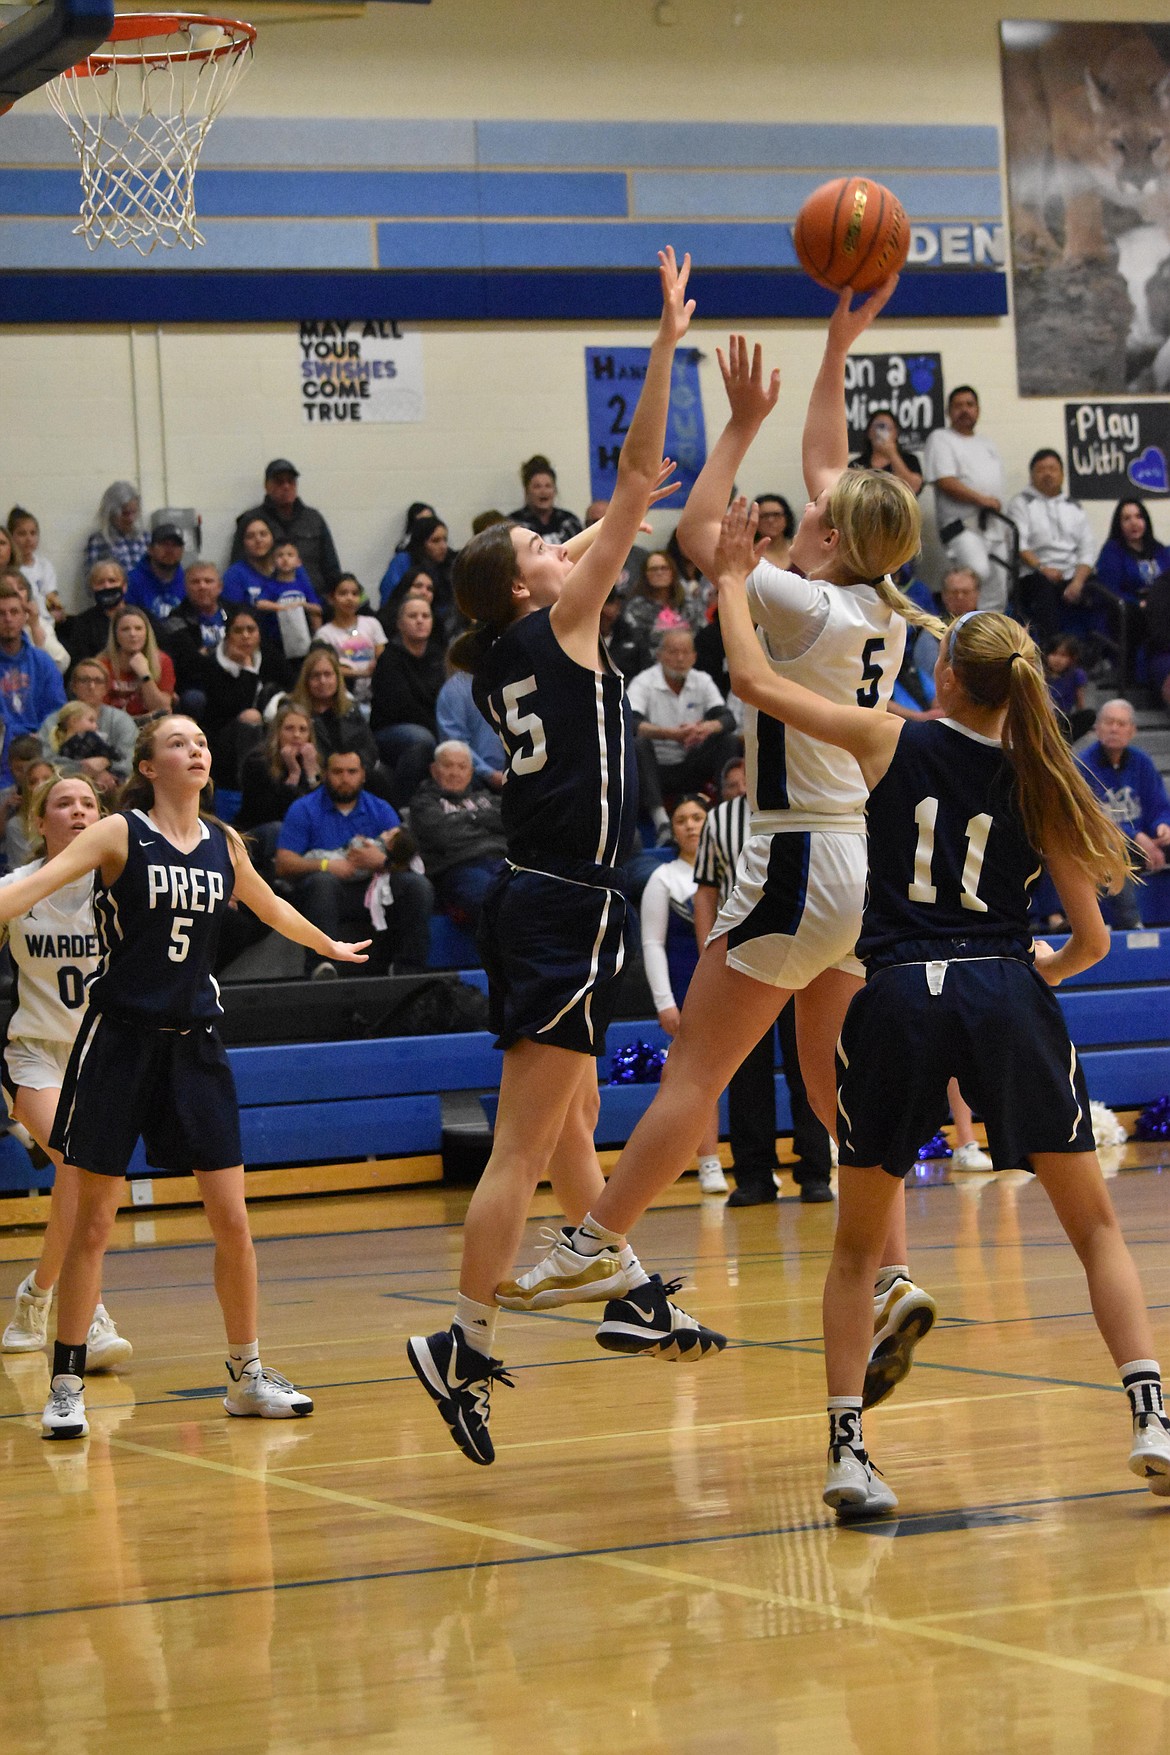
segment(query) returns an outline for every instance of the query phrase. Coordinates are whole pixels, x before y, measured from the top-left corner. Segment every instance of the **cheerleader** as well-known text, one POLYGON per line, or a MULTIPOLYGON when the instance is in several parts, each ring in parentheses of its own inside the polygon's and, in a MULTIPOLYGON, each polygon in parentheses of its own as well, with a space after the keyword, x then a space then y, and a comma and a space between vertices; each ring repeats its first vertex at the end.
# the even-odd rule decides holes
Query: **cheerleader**
MULTIPOLYGON (((675 859, 656 868, 647 882, 640 905, 642 953, 646 975, 661 1028, 672 1038, 678 1033, 681 1004, 699 958, 695 935, 696 855, 708 812, 707 801, 697 794, 688 794, 676 804, 669 823, 679 851, 675 859)), ((727 1184, 718 1154, 718 1109, 714 1109, 699 1145, 698 1177, 703 1194, 726 1194, 727 1184)))
MULTIPOLYGON (((587 1264, 613 1263, 630 1227, 690 1161, 721 1091, 794 994, 801 1067, 812 1108, 831 1132, 834 1126, 833 1050, 849 1001, 861 984, 862 969, 854 954, 865 890, 865 789, 855 760, 752 711, 745 723, 750 829, 731 896, 721 909, 688 993, 657 1097, 637 1126, 588 1219, 516 1282, 525 1309, 580 1300, 587 1264)), ((749 582, 749 602, 770 666, 833 701, 883 710, 902 662, 908 619, 941 632, 943 624, 917 610, 894 586, 892 576, 920 547, 920 512, 913 493, 890 473, 849 469, 844 385, 846 355, 893 294, 890 280, 854 312, 845 291, 829 326, 824 358, 809 403, 803 438, 803 466, 809 498, 791 547, 792 571, 781 571, 761 556, 749 582)), ((779 373, 765 383, 759 347, 750 360, 742 337, 735 336, 723 372, 732 414, 693 490, 678 531, 692 558, 709 574, 736 472, 779 395, 779 373)), ((911 1349, 934 1321, 934 1301, 911 1281, 906 1264, 904 1207, 893 1212, 872 1311, 874 1362, 867 1398, 880 1401, 909 1370, 911 1349)))
MULTIPOLYGON (((14 1312, 0 1343, 5 1354, 38 1352, 46 1346, 49 1311, 77 1208, 77 1174, 49 1144, 61 1084, 85 1006, 87 984, 98 966, 98 947, 93 912, 93 878, 90 872, 8 925, 7 938, 16 974, 15 1003, 0 1064, 9 1112, 53 1162, 55 1174, 49 1215, 37 1264, 16 1289, 14 1312)), ((90 779, 53 776, 39 784, 30 802, 28 818, 43 852, 31 862, 0 879, 0 889, 39 871, 101 817, 103 807, 90 779)), ((121 1336, 99 1297, 86 1340, 89 1371, 114 1370, 132 1357, 132 1344, 121 1336)))
POLYGON ((61 1270, 51 1393, 41 1424, 46 1439, 81 1439, 88 1431, 84 1403, 87 1339, 100 1293, 102 1262, 123 1192, 123 1178, 139 1136, 154 1163, 194 1175, 215 1242, 215 1283, 228 1341, 226 1410, 234 1415, 287 1419, 312 1413, 312 1400, 259 1361, 256 1262, 246 1214, 238 1106, 232 1074, 213 1022, 222 1012, 213 974, 222 916, 234 896, 268 925, 331 960, 365 962, 364 945, 336 944, 275 895, 253 869, 241 839, 199 808, 209 789, 210 756, 204 732, 189 718, 167 715, 146 723, 138 737, 120 812, 85 828, 41 868, 0 888, 0 922, 28 914, 60 891, 95 872, 94 910, 101 961, 67 1065, 49 1143, 78 1179, 77 1212, 61 1270))
POLYGON ((714 572, 729 663, 736 693, 787 728, 849 752, 861 770, 868 798, 869 883, 858 949, 868 978, 848 1010, 836 1057, 840 1157, 838 1226, 823 1298, 830 1445, 824 1502, 846 1513, 892 1510, 898 1500, 868 1460, 862 1434, 863 1388, 871 1335, 870 1287, 892 1211, 921 1139, 934 1133, 947 1113, 947 1081, 959 1073, 983 1117, 995 1169, 1025 1165, 1036 1174, 1086 1271, 1091 1307, 1129 1400, 1132 1430, 1129 1466, 1159 1496, 1170 1496, 1170 1435, 1147 1307, 1097 1160, 1085 1080, 1052 988, 1106 956, 1111 941, 1097 902, 1098 889, 1118 890, 1129 869, 1125 839, 1104 814, 1063 740, 1035 646, 1024 627, 997 612, 969 612, 950 625, 934 669, 941 719, 914 723, 833 704, 773 673, 753 633, 745 584, 755 560, 755 513, 740 499, 725 517, 714 572), (1070 937, 1059 952, 1030 938, 1028 894, 1046 865, 1070 923, 1070 937))
MULTIPOLYGON (((515 1258, 532 1195, 546 1169, 567 1217, 582 1216, 604 1186, 592 1141, 598 1106, 595 1056, 602 1054, 627 952, 628 911, 619 871, 633 839, 637 813, 633 726, 623 682, 599 643, 601 609, 619 577, 650 503, 667 493, 661 459, 673 357, 695 307, 686 297, 690 258, 679 269, 669 248, 659 256, 663 308, 640 398, 622 449, 614 495, 600 524, 559 547, 514 523, 495 524, 468 543, 455 568, 459 609, 476 624, 452 650, 455 662, 473 673, 475 702, 498 729, 508 760, 502 808, 508 851, 504 870, 482 907, 479 943, 488 977, 492 1019, 504 1059, 492 1155, 467 1208, 458 1296, 450 1328, 408 1341, 408 1360, 466 1457, 483 1466, 495 1460, 488 1428, 490 1387, 509 1381, 492 1349, 499 1304, 508 1303, 501 1281, 515 1258)), ((598 1338, 614 1350, 694 1358, 726 1344, 672 1304, 660 1279, 647 1277, 628 1248, 595 1268, 585 1264, 594 1294, 610 1298, 598 1338)))

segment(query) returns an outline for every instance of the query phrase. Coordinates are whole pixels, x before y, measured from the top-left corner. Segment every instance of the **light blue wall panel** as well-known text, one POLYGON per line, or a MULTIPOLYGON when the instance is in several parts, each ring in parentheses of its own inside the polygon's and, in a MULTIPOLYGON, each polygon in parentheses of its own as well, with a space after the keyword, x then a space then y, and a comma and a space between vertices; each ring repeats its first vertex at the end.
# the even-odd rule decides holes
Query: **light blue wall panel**
MULTIPOLYGON (((305 119, 227 115, 217 121, 207 138, 201 162, 209 166, 301 166, 321 169, 354 167, 362 169, 461 166, 475 166, 475 122, 460 120, 358 119, 335 117, 305 119)), ((0 139, 0 156, 6 152, 0 139)))
POLYGON ((839 170, 886 167, 997 169, 999 136, 993 126, 906 125, 577 122, 482 121, 476 124, 479 163, 487 165, 548 165, 744 167, 822 167, 839 170))
POLYGON ((72 234, 70 220, 30 220, 0 219, 0 260, 5 270, 36 269, 89 269, 106 272, 113 268, 142 270, 275 269, 367 269, 374 267, 372 227, 366 222, 294 222, 228 223, 212 221, 203 229, 207 242, 199 251, 156 249, 150 257, 140 258, 133 250, 116 251, 107 245, 91 253, 80 238, 72 234))
MULTIPOLYGON (((633 176, 634 212, 639 218, 660 215, 720 218, 795 218, 801 204, 826 178, 822 172, 734 172, 639 171, 633 176)), ((890 185, 913 219, 961 220, 1000 219, 1001 189, 998 175, 900 172, 890 175, 890 185)))
POLYGON ((676 224, 485 224, 454 222, 448 225, 384 224, 378 226, 378 263, 385 268, 506 269, 651 268, 662 245, 671 243, 679 255, 690 249, 698 265, 708 268, 797 266, 789 230, 784 226, 719 224, 690 221, 676 224))

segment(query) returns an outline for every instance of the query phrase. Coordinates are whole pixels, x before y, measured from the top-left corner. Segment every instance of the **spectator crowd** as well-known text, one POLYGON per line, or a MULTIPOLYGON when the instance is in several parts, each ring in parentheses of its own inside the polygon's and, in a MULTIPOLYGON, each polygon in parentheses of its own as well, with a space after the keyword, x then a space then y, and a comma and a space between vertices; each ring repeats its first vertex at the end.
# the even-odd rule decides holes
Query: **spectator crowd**
MULTIPOLYGON (((373 969, 424 969, 432 909, 471 928, 505 849, 500 817, 505 751, 473 704, 469 677, 449 667, 446 650, 462 625, 453 591, 451 530, 430 502, 413 502, 372 603, 358 577, 344 570, 327 518, 301 498, 299 472, 287 457, 268 463, 260 501, 239 514, 223 573, 165 513, 148 529, 134 483, 117 480, 103 494, 84 552, 86 607, 66 615, 34 512, 16 505, 0 531, 0 811, 9 866, 25 856, 22 803, 47 769, 86 774, 112 801, 128 774, 137 721, 173 709, 193 716, 207 733, 219 810, 255 839, 260 865, 329 936, 374 936, 373 969)), ((946 566, 936 590, 911 567, 899 582, 916 601, 953 619, 976 608, 1003 608, 1029 622, 1044 650, 1048 685, 1075 738, 1095 722, 1084 696, 1090 677, 1149 688, 1170 708, 1170 549, 1158 542, 1146 504, 1129 496, 1117 504, 1106 543, 1098 549, 1083 509, 1067 496, 1061 454, 1045 447, 1031 458, 1028 483, 1009 499, 999 448, 982 430, 976 390, 960 385, 949 395, 946 428, 931 434, 921 456, 908 449, 889 413, 874 414, 854 463, 893 472, 917 494, 931 486, 946 566)), ((602 616, 603 646, 629 684, 647 841, 673 846, 672 811, 693 793, 717 800, 719 776, 742 749, 742 709, 730 692, 712 592, 673 537, 658 548, 635 547, 602 616)), ((1135 761, 1132 708, 1122 699, 1105 708, 1086 767, 1116 816, 1124 810, 1143 864, 1160 869, 1170 837, 1170 806, 1156 771, 1135 761)), ((583 521, 560 504, 551 462, 537 454, 520 467, 523 502, 512 512, 484 511, 472 532, 508 518, 558 543, 580 532, 583 521)), ((936 639, 913 630, 893 709, 912 717, 932 714, 936 639)), ((758 495, 767 558, 785 567, 797 518, 783 494, 758 495)), ((1118 925, 1138 918, 1129 892, 1113 905, 1118 925)), ((586 524, 604 514, 601 501, 586 508, 586 524)))

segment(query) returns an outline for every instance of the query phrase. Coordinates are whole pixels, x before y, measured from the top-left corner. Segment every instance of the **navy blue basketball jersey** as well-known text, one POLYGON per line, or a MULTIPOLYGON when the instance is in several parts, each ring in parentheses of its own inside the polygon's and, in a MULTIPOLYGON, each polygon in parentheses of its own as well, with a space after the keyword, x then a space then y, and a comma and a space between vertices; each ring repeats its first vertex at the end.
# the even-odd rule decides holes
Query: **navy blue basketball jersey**
POLYGON ((629 853, 636 824, 638 801, 633 725, 622 679, 602 653, 603 671, 595 672, 578 664, 559 646, 547 608, 522 616, 496 641, 474 683, 475 703, 497 730, 508 756, 501 815, 512 860, 544 868, 550 861, 578 861, 609 867, 620 864, 629 853))
POLYGON ((897 946, 943 940, 970 946, 966 954, 1027 954, 1030 944, 1029 893, 1040 872, 1041 860, 1025 834, 1016 800, 1014 769, 1000 745, 946 719, 904 723, 891 766, 870 794, 867 810, 868 848, 868 890, 857 954, 870 968, 894 960, 897 946))
POLYGON ((201 822, 202 838, 190 854, 180 852, 141 809, 124 812, 128 828, 128 852, 125 870, 110 888, 96 880, 93 905, 102 959, 90 987, 90 1004, 97 1009, 141 1018, 145 1024, 182 1027, 222 1015, 218 985, 212 975, 223 914, 233 893, 234 873, 225 833, 218 825, 201 822))

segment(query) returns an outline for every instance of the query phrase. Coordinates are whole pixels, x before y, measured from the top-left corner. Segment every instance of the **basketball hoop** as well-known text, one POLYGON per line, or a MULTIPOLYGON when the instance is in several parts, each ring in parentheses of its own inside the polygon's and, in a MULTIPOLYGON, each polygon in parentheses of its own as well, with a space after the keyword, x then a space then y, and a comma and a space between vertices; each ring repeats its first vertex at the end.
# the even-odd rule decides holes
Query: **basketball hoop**
POLYGON ((92 251, 104 239, 119 249, 129 244, 144 257, 158 245, 192 247, 205 241, 197 228, 193 181, 204 139, 250 61, 256 30, 246 23, 189 13, 116 15, 108 42, 136 44, 135 53, 115 52, 105 46, 47 83, 49 101, 68 128, 80 162, 83 197, 80 223, 74 230, 92 251))

